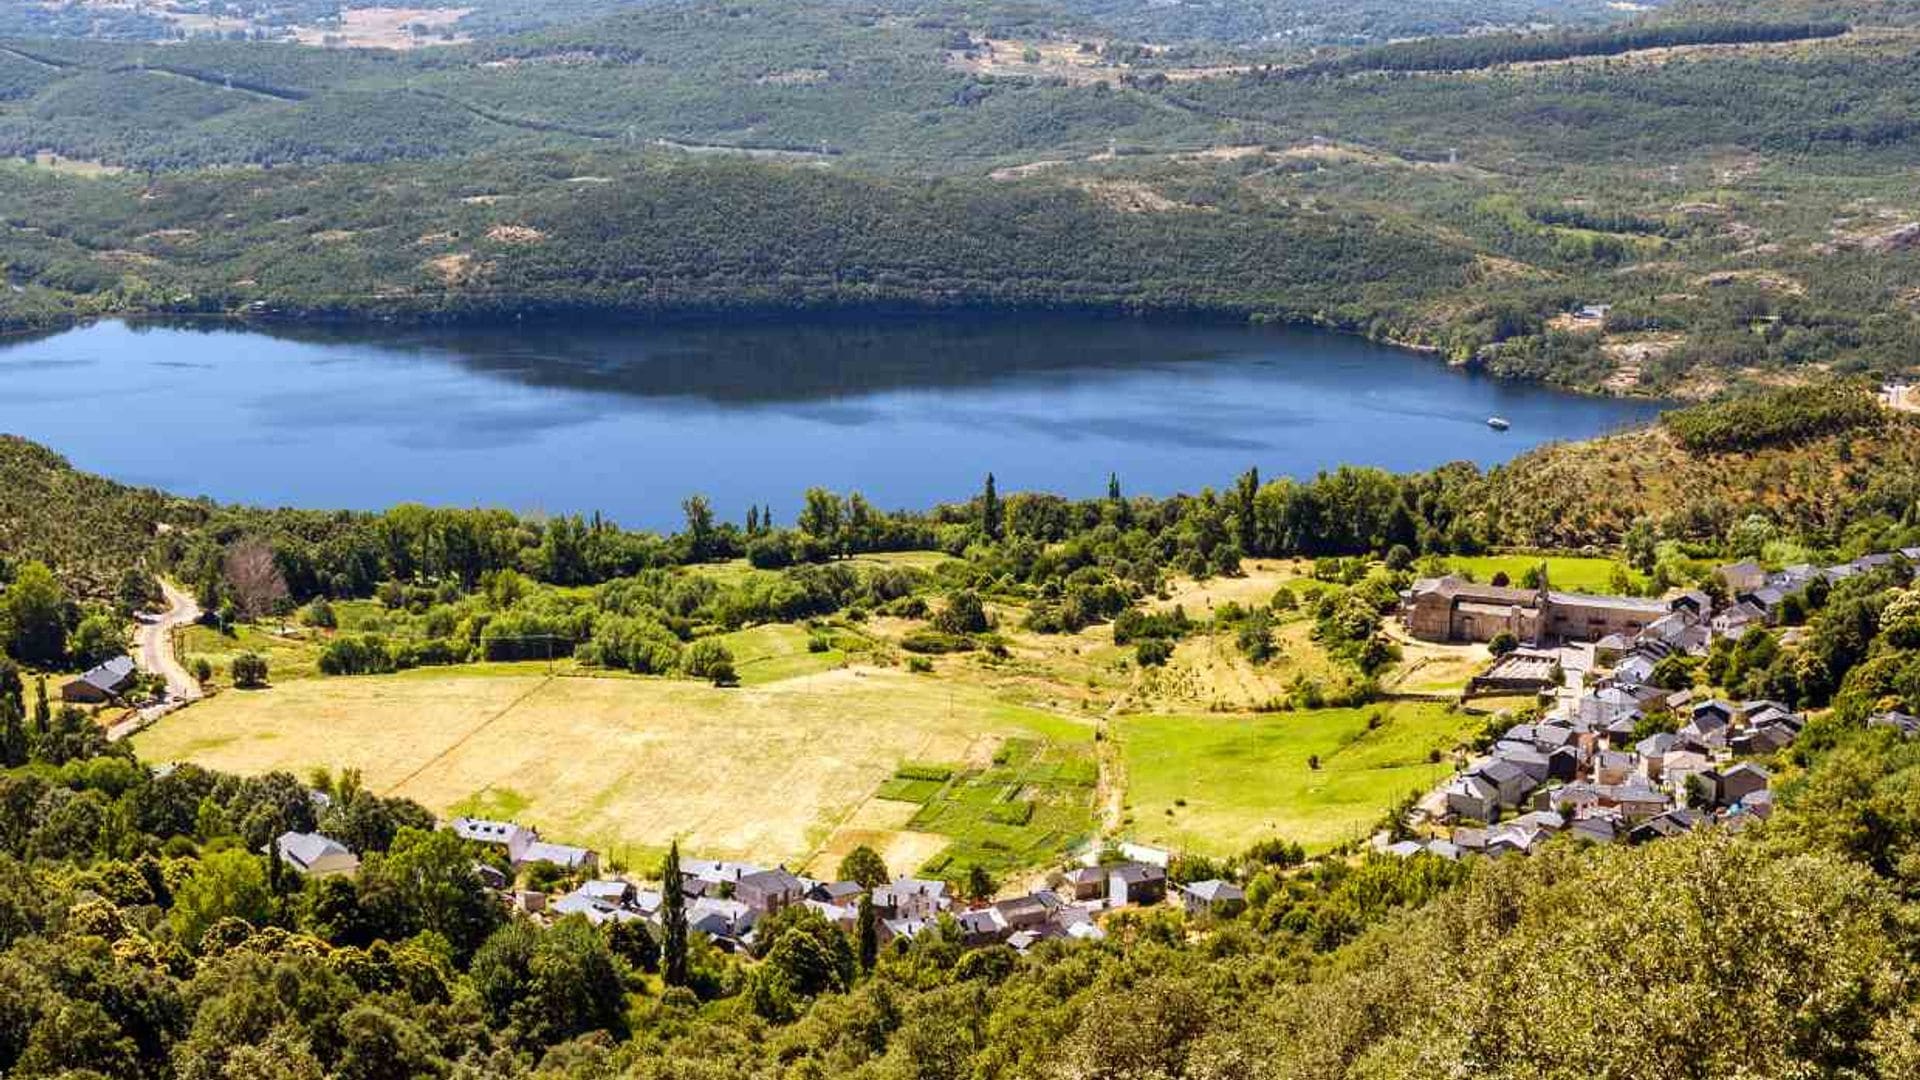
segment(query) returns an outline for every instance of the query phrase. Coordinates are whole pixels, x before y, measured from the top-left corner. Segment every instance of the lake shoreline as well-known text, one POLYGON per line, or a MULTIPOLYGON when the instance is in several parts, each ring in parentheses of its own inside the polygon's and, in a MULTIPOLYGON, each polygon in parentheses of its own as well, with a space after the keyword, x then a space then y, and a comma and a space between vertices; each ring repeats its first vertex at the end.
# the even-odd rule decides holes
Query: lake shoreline
POLYGON ((51 335, 101 322, 119 321, 132 325, 225 325, 268 333, 305 328, 379 328, 483 331, 581 325, 668 328, 788 324, 826 326, 864 322, 902 322, 922 320, 956 323, 986 323, 1033 318, 1064 318, 1177 327, 1276 327, 1322 332, 1382 346, 1504 384, 1541 386, 1580 396, 1626 401, 1658 401, 1655 395, 1614 392, 1604 387, 1508 377, 1487 371, 1474 362, 1447 359, 1438 346, 1394 336, 1374 334, 1332 321, 1292 318, 1248 307, 1067 305, 881 303, 727 304, 689 304, 649 307, 569 302, 536 302, 514 313, 460 307, 433 309, 408 304, 393 308, 344 310, 325 308, 296 311, 257 308, 225 311, 157 311, 88 313, 0 331, 0 345, 18 338, 51 335))
POLYGON ((564 513, 604 509, 624 521, 666 525, 684 496, 698 491, 732 520, 753 506, 791 515, 807 487, 861 492, 883 509, 918 508, 966 498, 990 471, 1009 489, 1082 497, 1100 492, 1115 472, 1129 491, 1164 496, 1221 486, 1246 469, 1305 478, 1349 464, 1409 473, 1463 460, 1489 468, 1542 443, 1605 433, 1650 420, 1659 404, 1588 396, 1434 364, 1431 357, 1316 328, 1189 320, 974 314, 970 317, 853 317, 670 326, 621 321, 441 325, 180 318, 104 321, 0 349, 0 428, 58 448, 80 467, 127 482, 249 504, 371 510, 410 500, 564 513), (129 421, 166 454, 127 451, 129 421), (1513 432, 1488 431, 1491 416, 1512 420, 1513 432))

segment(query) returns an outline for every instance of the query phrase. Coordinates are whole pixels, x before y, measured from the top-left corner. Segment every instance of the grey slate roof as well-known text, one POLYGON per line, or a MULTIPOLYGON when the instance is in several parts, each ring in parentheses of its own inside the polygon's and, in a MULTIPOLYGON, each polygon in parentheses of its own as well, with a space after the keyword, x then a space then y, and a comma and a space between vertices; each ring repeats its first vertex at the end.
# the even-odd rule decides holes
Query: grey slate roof
POLYGON ((132 678, 135 672, 134 662, 129 656, 119 656, 106 661, 83 674, 78 681, 88 684, 106 695, 117 695, 132 678))

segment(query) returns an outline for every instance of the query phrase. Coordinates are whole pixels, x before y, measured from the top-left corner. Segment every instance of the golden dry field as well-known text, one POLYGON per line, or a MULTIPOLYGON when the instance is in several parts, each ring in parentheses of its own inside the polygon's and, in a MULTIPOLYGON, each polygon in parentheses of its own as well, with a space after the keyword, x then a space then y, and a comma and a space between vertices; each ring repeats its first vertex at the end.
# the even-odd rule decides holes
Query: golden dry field
POLYGON ((556 840, 594 846, 616 861, 636 865, 675 838, 702 857, 738 857, 798 866, 816 855, 870 842, 911 868, 939 847, 934 839, 911 833, 869 798, 903 761, 971 762, 989 759, 1004 737, 1022 735, 1068 743, 1091 741, 1092 724, 1009 703, 982 687, 881 668, 842 668, 734 690, 671 680, 546 675, 542 665, 492 665, 480 668, 421 670, 394 676, 296 680, 262 692, 228 692, 168 718, 137 739, 142 758, 157 762, 186 760, 241 773, 358 768, 374 790, 415 799, 440 815, 469 812, 515 817, 556 840))

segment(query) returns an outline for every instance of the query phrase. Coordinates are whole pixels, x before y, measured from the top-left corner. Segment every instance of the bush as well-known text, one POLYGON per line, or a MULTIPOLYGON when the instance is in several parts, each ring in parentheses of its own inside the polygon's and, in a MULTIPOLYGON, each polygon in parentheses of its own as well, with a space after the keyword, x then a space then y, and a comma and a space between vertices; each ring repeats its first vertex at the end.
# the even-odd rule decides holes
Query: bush
POLYGON ((974 643, 968 638, 936 630, 924 629, 910 632, 902 637, 901 646, 909 652, 934 655, 967 651, 974 647, 974 643))
POLYGON ((1170 660, 1173 649, 1172 643, 1162 638, 1149 638, 1139 642, 1136 648, 1136 661, 1143 667, 1156 667, 1163 666, 1170 660))
POLYGON ((234 687, 245 689, 256 689, 267 685, 269 672, 266 658, 256 653, 248 652, 235 657, 231 665, 231 676, 234 687))
POLYGON ((989 625, 985 609, 978 595, 971 590, 959 590, 950 596, 945 606, 933 619, 934 627, 948 634, 959 635, 985 632, 989 625))
POLYGON ((324 629, 336 629, 338 624, 335 612, 325 597, 317 597, 307 607, 303 620, 307 626, 324 629))
POLYGON ((1496 657, 1503 656, 1514 651, 1520 646, 1516 636, 1511 631, 1501 631, 1489 641, 1488 646, 1490 653, 1496 657))
POLYGON ((331 640, 319 659, 319 668, 324 675, 357 675, 390 673, 396 669, 396 664, 383 639, 373 635, 344 635, 331 640))
POLYGON ((710 679, 715 686, 730 686, 738 683, 732 652, 717 639, 707 638, 695 642, 685 652, 685 669, 688 674, 698 678, 710 679))

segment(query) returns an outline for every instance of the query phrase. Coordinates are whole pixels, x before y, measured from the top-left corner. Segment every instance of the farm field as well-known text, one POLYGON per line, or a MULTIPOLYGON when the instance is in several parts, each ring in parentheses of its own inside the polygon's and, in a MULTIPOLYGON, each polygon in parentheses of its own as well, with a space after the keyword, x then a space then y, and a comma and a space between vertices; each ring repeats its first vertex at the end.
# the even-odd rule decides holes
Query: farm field
POLYGON ((1450 761, 1429 762, 1432 750, 1449 750, 1480 723, 1477 716, 1429 703, 1400 703, 1357 708, 1250 714, 1128 716, 1115 725, 1125 765, 1132 834, 1141 840, 1217 855, 1237 854, 1259 839, 1278 836, 1318 850, 1361 836, 1401 797, 1432 785, 1454 768, 1450 761), (1381 723, 1370 731, 1369 718, 1377 713, 1381 723), (1317 754, 1320 768, 1310 768, 1309 759, 1317 754))
POLYGON ((1449 557, 1446 561, 1452 572, 1467 572, 1478 582, 1489 582, 1497 573, 1505 573, 1516 585, 1527 572, 1544 562, 1547 566, 1548 581, 1554 589, 1572 592, 1606 594, 1616 592, 1611 581, 1616 569, 1624 569, 1635 588, 1644 586, 1647 578, 1616 559, 1558 555, 1515 554, 1511 555, 1449 557))
POLYGON ((158 762, 187 760, 240 773, 358 768, 375 791, 414 798, 442 816, 465 812, 512 815, 558 840, 594 846, 617 862, 638 865, 675 837, 703 857, 734 857, 799 866, 821 850, 849 847, 834 836, 843 825, 866 833, 913 832, 901 845, 924 856, 929 828, 909 829, 863 808, 904 760, 987 764, 1008 737, 1090 747, 1091 725, 1005 702, 983 688, 884 669, 840 669, 723 691, 693 682, 613 677, 550 677, 536 664, 417 670, 393 676, 296 680, 260 693, 225 693, 168 719, 137 738, 142 758, 158 762))

